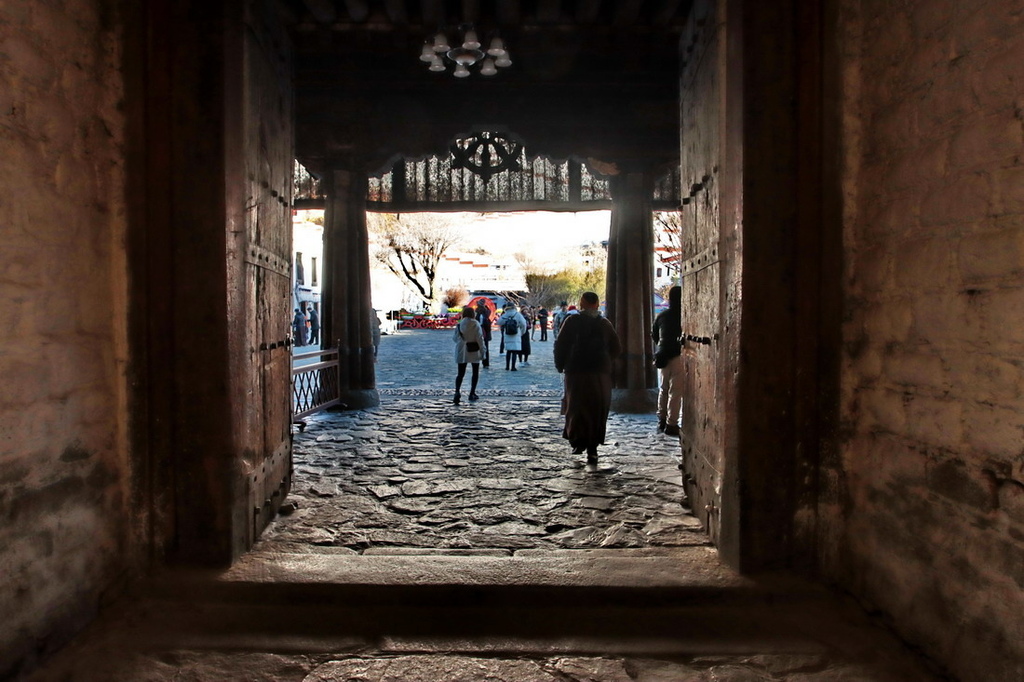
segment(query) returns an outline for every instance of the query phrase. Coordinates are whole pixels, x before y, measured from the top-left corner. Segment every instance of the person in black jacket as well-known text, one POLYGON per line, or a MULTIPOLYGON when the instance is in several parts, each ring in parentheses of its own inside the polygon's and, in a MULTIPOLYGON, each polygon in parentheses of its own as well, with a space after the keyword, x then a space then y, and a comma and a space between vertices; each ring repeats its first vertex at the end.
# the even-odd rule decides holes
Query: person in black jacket
POLYGON ((657 316, 653 324, 652 335, 656 347, 655 363, 660 373, 660 385, 657 414, 659 419, 658 430, 672 436, 679 436, 681 397, 682 391, 681 326, 681 287, 675 286, 669 290, 669 308, 657 316))
POLYGON ((475 312, 477 321, 481 324, 483 332, 484 345, 483 348, 482 365, 485 369, 489 367, 489 344, 492 338, 492 330, 491 311, 482 299, 477 303, 477 307, 475 312))

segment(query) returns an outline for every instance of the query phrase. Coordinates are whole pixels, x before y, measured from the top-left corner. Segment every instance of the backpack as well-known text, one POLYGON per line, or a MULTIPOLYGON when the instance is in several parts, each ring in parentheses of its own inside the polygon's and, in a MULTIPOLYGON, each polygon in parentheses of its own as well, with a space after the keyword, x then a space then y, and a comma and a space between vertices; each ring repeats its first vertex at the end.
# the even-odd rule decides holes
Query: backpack
POLYGON ((514 316, 506 319, 502 324, 502 330, 503 334, 513 336, 520 333, 518 322, 514 316))

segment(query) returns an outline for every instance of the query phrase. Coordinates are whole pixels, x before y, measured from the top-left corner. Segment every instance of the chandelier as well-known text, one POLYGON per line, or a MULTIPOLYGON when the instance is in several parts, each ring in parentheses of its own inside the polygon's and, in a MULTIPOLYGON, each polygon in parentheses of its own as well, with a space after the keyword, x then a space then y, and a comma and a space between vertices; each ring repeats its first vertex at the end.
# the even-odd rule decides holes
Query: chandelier
POLYGON ((445 72, 450 64, 454 66, 453 75, 458 78, 465 78, 471 74, 470 67, 480 63, 479 73, 484 76, 494 76, 502 68, 510 66, 512 62, 500 36, 494 35, 485 51, 472 24, 462 24, 458 30, 463 39, 461 45, 452 47, 444 30, 439 30, 435 36, 424 43, 419 59, 429 64, 429 70, 433 72, 445 72))

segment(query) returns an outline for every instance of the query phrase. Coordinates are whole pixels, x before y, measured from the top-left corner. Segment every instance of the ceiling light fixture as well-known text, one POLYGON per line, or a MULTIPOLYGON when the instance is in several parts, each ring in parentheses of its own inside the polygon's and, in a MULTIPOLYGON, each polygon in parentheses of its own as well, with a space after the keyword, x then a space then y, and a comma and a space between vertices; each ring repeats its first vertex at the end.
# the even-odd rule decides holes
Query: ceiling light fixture
POLYGON ((498 73, 498 69, 511 66, 512 62, 501 37, 496 35, 492 37, 486 50, 483 49, 476 30, 472 24, 462 24, 459 29, 463 38, 461 44, 452 47, 444 30, 439 30, 434 37, 424 42, 419 59, 429 65, 429 70, 435 72, 445 72, 450 64, 454 66, 453 75, 458 78, 465 78, 471 75, 470 67, 480 64, 478 72, 484 76, 492 76, 498 73))

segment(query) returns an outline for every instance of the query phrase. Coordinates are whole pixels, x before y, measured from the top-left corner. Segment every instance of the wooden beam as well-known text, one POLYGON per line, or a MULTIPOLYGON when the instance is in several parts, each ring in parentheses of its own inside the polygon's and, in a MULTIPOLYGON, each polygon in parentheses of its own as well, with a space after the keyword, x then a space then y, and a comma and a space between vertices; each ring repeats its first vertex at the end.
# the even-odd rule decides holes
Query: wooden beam
POLYGON ((561 0, 539 0, 537 6, 537 14, 536 18, 539 23, 557 23, 561 17, 561 0))
POLYGON ((497 3, 495 8, 497 21, 500 26, 512 26, 521 23, 521 10, 519 0, 503 0, 497 3))
POLYGON ((367 0, 345 0, 345 4, 349 15, 353 22, 360 23, 365 22, 369 14, 369 6, 367 0))
POLYGON ((303 0, 304 4, 317 22, 321 24, 329 24, 334 22, 337 18, 337 12, 333 0, 303 0))
POLYGON ((613 21, 614 26, 628 26, 636 22, 642 6, 642 0, 620 0, 616 5, 616 9, 613 21))
POLYGON ((421 13, 423 24, 431 28, 444 24, 447 18, 444 16, 443 3, 439 0, 421 0, 421 13))
POLYGON ((389 18, 393 24, 408 24, 408 14, 406 10, 406 4, 405 0, 385 0, 384 5, 389 18))
MULTIPOLYGON (((478 201, 442 202, 365 202, 365 210, 369 212, 388 213, 443 212, 510 212, 533 211, 568 212, 580 212, 612 209, 613 200, 570 201, 566 202, 542 200, 495 201, 479 200, 478 201)), ((296 203, 296 208, 312 208, 321 204, 314 204, 324 200, 304 200, 296 203)))
POLYGON ((576 7, 576 20, 578 23, 587 24, 595 23, 597 21, 602 3, 601 0, 578 0, 576 7))
POLYGON ((287 25, 291 26, 299 22, 299 17, 292 7, 283 0, 275 0, 274 5, 279 19, 287 25))
POLYGON ((462 22, 476 23, 480 21, 480 9, 479 0, 462 0, 462 22))
POLYGON ((656 7, 651 19, 651 24, 655 26, 663 25, 672 22, 675 17, 677 11, 680 4, 680 0, 660 0, 656 7))

